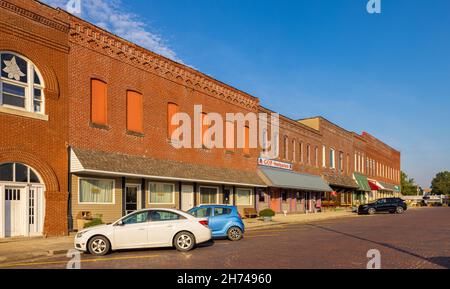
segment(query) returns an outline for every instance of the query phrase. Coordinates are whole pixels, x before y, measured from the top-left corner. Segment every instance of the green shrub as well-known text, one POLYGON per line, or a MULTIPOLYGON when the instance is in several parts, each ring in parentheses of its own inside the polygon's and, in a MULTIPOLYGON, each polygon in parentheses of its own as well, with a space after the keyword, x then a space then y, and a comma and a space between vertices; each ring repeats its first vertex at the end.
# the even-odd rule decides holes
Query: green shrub
POLYGON ((95 218, 90 222, 89 222, 84 225, 84 228, 94 227, 95 226, 104 224, 101 218, 95 218))
POLYGON ((271 217, 275 216, 275 212, 271 209, 265 209, 261 211, 260 210, 259 215, 261 217, 271 217))

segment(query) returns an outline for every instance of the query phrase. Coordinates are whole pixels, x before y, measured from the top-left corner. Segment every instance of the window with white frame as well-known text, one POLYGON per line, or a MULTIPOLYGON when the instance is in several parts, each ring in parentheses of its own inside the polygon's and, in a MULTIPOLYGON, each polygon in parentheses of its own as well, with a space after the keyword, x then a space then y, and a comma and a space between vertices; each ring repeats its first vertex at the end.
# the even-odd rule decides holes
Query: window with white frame
POLYGON ((33 63, 24 57, 12 52, 0 52, 1 71, 0 76, 0 106, 3 107, 16 109, 35 113, 44 114, 45 112, 44 84, 39 72, 33 63))
POLYGON ((324 144, 322 147, 322 166, 325 167, 326 167, 326 147, 324 144))
POLYGON ((240 188, 236 190, 237 200, 237 205, 252 205, 252 190, 250 189, 246 189, 240 188))
POLYGON ((216 187, 200 187, 200 203, 204 205, 211 204, 217 204, 218 202, 218 190, 220 190, 216 187))
POLYGON ((114 204, 115 200, 114 199, 114 184, 115 184, 114 180, 104 179, 85 179, 83 178, 79 180, 79 203, 94 204, 114 204))
POLYGON ((149 203, 152 204, 174 204, 175 202, 175 186, 174 184, 166 183, 154 182, 150 182, 149 185, 149 203))
POLYGON ((336 168, 335 163, 335 151, 334 149, 330 149, 330 168, 334 169, 336 168))

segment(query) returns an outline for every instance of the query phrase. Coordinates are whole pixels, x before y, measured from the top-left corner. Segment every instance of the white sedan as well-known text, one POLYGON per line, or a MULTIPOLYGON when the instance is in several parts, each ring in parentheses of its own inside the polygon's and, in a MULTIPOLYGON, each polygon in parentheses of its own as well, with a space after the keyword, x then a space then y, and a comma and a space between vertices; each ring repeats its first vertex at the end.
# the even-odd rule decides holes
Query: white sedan
POLYGON ((170 209, 144 209, 130 214, 109 225, 102 225, 82 230, 76 236, 74 241, 75 249, 100 256, 105 255, 111 250, 144 248, 167 247, 174 247, 178 250, 183 252, 191 250, 198 244, 212 240, 211 231, 208 226, 208 220, 204 218, 198 218, 181 211, 170 209))

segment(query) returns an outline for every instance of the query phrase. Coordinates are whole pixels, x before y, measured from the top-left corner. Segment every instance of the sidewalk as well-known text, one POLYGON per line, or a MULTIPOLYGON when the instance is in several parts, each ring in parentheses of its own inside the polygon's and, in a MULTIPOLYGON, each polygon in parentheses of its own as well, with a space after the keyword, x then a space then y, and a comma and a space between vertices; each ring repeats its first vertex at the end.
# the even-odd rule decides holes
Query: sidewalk
POLYGON ((359 216, 351 211, 341 210, 343 211, 332 211, 319 213, 299 214, 294 214, 285 216, 281 214, 273 217, 271 222, 265 222, 259 219, 245 219, 244 223, 246 227, 246 230, 255 230, 265 228, 271 226, 277 226, 289 224, 296 224, 307 223, 317 221, 328 220, 342 218, 350 217, 354 217, 359 216))
POLYGON ((31 238, 9 239, 4 239, 0 240, 0 269, 3 264, 18 261, 29 260, 37 257, 50 256, 58 254, 64 254, 69 250, 73 248, 74 235, 73 236, 45 238, 41 237, 31 238))

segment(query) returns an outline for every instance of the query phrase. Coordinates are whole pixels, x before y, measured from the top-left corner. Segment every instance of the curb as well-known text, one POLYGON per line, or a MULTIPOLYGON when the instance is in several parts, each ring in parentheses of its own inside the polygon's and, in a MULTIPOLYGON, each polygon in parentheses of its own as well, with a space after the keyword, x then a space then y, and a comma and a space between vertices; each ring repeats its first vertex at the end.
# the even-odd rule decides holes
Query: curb
MULTIPOLYGON (((60 255, 64 255, 70 250, 66 249, 61 249, 63 250, 53 250, 39 251, 31 253, 26 253, 20 256, 19 258, 15 257, 0 257, 0 262, 3 263, 10 263, 21 262, 36 258, 43 257, 48 257, 60 255)), ((0 264, 0 269, 2 266, 2 264, 0 264)))
POLYGON ((305 224, 323 221, 338 219, 344 218, 357 217, 357 215, 352 214, 350 215, 336 216, 332 217, 319 219, 313 220, 305 220, 289 222, 280 222, 265 224, 258 225, 253 227, 247 228, 246 231, 252 231, 264 229, 270 227, 282 226, 287 225, 305 224))

